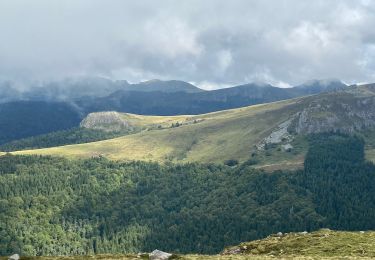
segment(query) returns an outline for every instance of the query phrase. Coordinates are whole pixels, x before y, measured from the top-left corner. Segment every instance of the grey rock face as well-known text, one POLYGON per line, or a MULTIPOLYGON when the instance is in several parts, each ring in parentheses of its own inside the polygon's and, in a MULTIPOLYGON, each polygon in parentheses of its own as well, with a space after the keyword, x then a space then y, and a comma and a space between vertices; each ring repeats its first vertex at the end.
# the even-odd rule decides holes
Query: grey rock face
POLYGON ((131 127, 127 121, 121 118, 121 116, 118 112, 112 111, 108 111, 110 112, 102 112, 90 113, 86 118, 82 120, 80 126, 86 128, 107 131, 119 131, 125 129, 131 129, 131 127))
POLYGON ((375 97, 357 97, 347 93, 339 95, 328 95, 319 100, 310 103, 308 107, 305 108, 295 116, 292 124, 293 128, 292 131, 301 134, 305 134, 327 132, 338 132, 351 133, 375 126, 375 97))
POLYGON ((286 144, 281 146, 284 151, 291 151, 293 148, 294 147, 290 144, 286 144))
POLYGON ((154 250, 151 254, 150 252, 149 259, 152 260, 166 260, 171 258, 172 256, 172 254, 168 253, 158 250, 154 250))
POLYGON ((240 254, 242 252, 240 248, 236 248, 228 250, 224 253, 226 254, 230 254, 228 255, 235 254, 240 254))
POLYGON ((264 139, 263 139, 261 143, 257 145, 257 147, 259 150, 263 150, 264 149, 266 144, 274 144, 281 143, 283 139, 290 141, 292 140, 292 136, 289 134, 288 129, 293 120, 293 118, 292 118, 278 125, 278 127, 272 131, 272 133, 264 139))

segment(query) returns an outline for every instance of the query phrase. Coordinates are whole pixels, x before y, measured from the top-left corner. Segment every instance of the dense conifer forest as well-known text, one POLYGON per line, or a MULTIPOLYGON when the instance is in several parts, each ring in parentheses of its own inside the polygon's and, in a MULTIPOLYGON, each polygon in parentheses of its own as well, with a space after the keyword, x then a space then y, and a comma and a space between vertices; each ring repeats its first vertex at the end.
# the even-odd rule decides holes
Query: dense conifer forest
POLYGON ((364 159, 364 143, 360 138, 352 136, 324 134, 312 136, 303 171, 270 173, 255 169, 246 163, 233 167, 210 164, 161 164, 142 162, 118 162, 100 158, 84 160, 71 160, 60 158, 32 156, 17 156, 7 155, 0 157, 0 255, 7 255, 16 252, 26 255, 69 255, 150 251, 156 248, 163 250, 184 253, 188 252, 213 253, 221 251, 223 247, 241 242, 264 237, 274 232, 311 231, 324 227, 348 230, 375 229, 375 166, 364 159))

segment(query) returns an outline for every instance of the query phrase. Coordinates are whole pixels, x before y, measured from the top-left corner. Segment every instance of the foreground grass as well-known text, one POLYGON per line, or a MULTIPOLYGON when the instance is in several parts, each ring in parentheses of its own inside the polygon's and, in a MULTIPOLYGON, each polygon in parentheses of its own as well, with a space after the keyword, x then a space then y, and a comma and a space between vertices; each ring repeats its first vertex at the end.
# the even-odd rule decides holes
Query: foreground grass
MULTIPOLYGON (((234 255, 230 256, 216 255, 184 255, 186 256, 181 256, 177 259, 186 260, 206 260, 204 259, 211 260, 245 260, 249 259, 253 260, 274 259, 286 259, 284 260, 299 259, 303 260, 322 259, 331 260, 338 259, 354 259, 369 260, 375 258, 369 257, 354 256, 336 257, 322 257, 318 256, 314 257, 302 256, 284 256, 280 257, 249 255, 234 255)), ((125 255, 121 256, 107 255, 101 255, 99 256, 93 256, 61 257, 21 257, 20 260, 105 260, 103 259, 110 260, 130 260, 143 259, 133 255, 134 256, 129 255, 125 256, 125 255)), ((7 260, 7 257, 0 257, 0 260, 7 260)))
MULTIPOLYGON (((310 233, 291 233, 280 235, 272 235, 264 239, 243 243, 237 246, 230 247, 224 250, 223 254, 219 255, 183 255, 177 256, 177 259, 196 260, 206 259, 211 260, 217 259, 222 260, 267 259, 363 259, 375 259, 375 231, 357 232, 350 232, 334 231, 327 229, 323 229, 318 231, 310 233)), ((148 259, 142 258, 137 255, 97 255, 95 256, 50 257, 21 257, 21 259, 38 260, 65 260, 91 259, 95 260, 104 259, 122 260, 139 259, 148 259)), ((0 257, 0 260, 7 259, 7 257, 0 257)))
POLYGON ((225 250, 223 254, 230 254, 237 253, 243 255, 262 255, 280 257, 286 256, 291 257, 314 257, 318 258, 325 257, 362 257, 375 258, 375 232, 371 231, 363 232, 340 232, 327 229, 322 229, 322 230, 310 233, 291 233, 280 236, 274 235, 264 239, 243 243, 238 246, 232 247, 225 250))

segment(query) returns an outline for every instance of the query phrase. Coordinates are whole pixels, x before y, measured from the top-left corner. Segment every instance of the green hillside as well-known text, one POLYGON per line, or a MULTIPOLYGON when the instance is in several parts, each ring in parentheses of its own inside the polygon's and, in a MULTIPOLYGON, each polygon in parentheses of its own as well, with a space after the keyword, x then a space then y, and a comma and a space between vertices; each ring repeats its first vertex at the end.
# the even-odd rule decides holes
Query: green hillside
MULTIPOLYGON (((84 144, 18 152, 24 154, 59 155, 71 157, 89 157, 101 155, 112 159, 139 160, 163 162, 167 161, 180 162, 197 161, 204 162, 221 162, 231 159, 242 161, 249 159, 252 153, 257 150, 255 146, 271 133, 273 129, 297 112, 300 108, 300 99, 285 101, 230 110, 194 116, 161 117, 157 116, 139 116, 125 113, 121 116, 132 125, 144 128, 141 132, 109 140, 84 144)), ((286 160, 290 163, 296 157, 281 151, 279 156, 272 156, 275 163, 286 160)), ((302 155, 296 160, 301 162, 302 155)))
POLYGON ((85 158, 101 156, 116 160, 135 160, 165 162, 208 162, 222 163, 227 161, 242 162, 249 160, 257 167, 269 170, 301 168, 307 147, 305 136, 312 133, 331 132, 357 133, 363 136, 366 142, 366 155, 369 160, 375 161, 375 135, 373 130, 375 125, 375 88, 372 84, 330 93, 326 93, 283 101, 193 116, 144 116, 126 113, 104 112, 90 114, 81 124, 85 127, 94 129, 111 131, 120 130, 124 128, 130 131, 129 135, 107 140, 89 143, 15 152, 15 154, 32 154, 64 156, 74 158, 85 158))

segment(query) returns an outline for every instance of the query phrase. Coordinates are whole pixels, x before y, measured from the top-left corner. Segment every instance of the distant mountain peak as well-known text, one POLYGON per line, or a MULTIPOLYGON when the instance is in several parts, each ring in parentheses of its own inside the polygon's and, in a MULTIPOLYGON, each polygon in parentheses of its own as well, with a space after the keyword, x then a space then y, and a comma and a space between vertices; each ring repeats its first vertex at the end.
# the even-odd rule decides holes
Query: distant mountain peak
POLYGON ((272 86, 271 84, 261 81, 256 81, 248 84, 249 85, 254 85, 260 87, 265 87, 272 86))
POLYGON ((345 84, 341 81, 336 79, 325 79, 317 80, 319 79, 314 79, 306 82, 300 85, 294 86, 296 87, 293 88, 302 90, 307 94, 315 94, 323 92, 328 92, 332 91, 341 90, 349 86, 345 84))
POLYGON ((148 80, 137 83, 140 84, 151 84, 155 83, 164 82, 162 80, 158 79, 150 79, 152 80, 148 80))
POLYGON ((298 86, 310 86, 318 84, 324 86, 328 86, 332 84, 343 84, 345 85, 341 80, 333 78, 329 78, 325 79, 313 79, 309 80, 304 83, 298 86))
POLYGON ((130 85, 124 90, 138 91, 145 92, 150 92, 155 91, 171 93, 172 92, 181 92, 192 93, 201 92, 205 91, 187 82, 178 80, 165 80, 154 79, 130 85))

